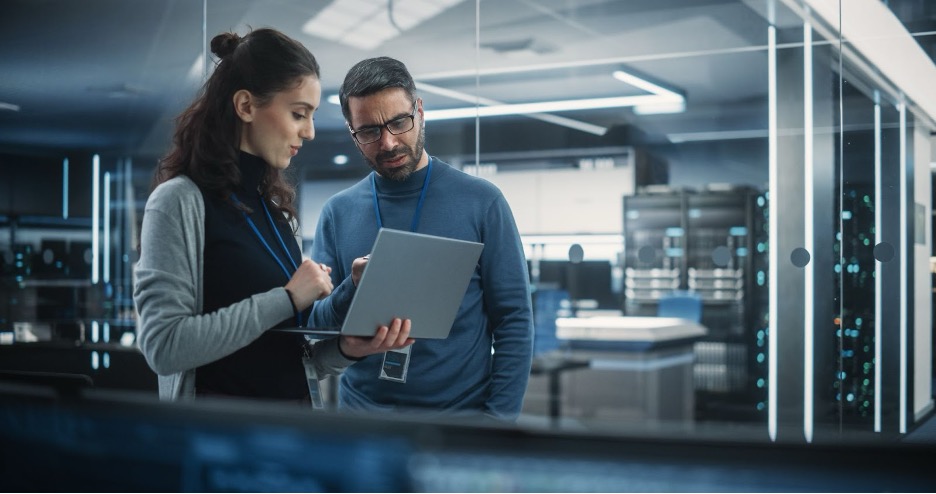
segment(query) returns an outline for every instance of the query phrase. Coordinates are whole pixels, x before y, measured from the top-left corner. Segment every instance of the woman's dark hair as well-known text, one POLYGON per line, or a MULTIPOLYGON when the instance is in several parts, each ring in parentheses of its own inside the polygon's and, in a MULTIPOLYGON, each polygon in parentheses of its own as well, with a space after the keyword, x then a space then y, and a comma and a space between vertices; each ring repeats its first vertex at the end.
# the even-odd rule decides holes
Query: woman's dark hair
MULTIPOLYGON (((218 58, 215 69, 191 105, 177 117, 172 149, 157 165, 153 180, 153 188, 170 179, 180 175, 187 175, 201 188, 225 201, 239 184, 241 179, 238 165, 241 134, 241 122, 234 109, 233 94, 240 90, 247 90, 263 104, 268 103, 276 93, 298 85, 301 78, 311 75, 320 78, 320 68, 314 56, 300 43, 273 29, 256 29, 242 38, 234 33, 221 33, 211 40, 211 50, 218 58)), ((290 222, 296 215, 294 186, 285 180, 280 169, 268 166, 260 190, 272 207, 286 215, 290 222)))

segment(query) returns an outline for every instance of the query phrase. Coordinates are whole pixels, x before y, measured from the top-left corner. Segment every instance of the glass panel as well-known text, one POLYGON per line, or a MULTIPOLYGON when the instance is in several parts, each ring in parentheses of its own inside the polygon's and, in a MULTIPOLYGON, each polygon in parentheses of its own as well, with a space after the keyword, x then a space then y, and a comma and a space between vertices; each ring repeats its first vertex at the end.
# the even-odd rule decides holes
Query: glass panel
POLYGON ((838 69, 840 58, 837 41, 829 39, 827 27, 813 18, 802 32, 804 65, 803 149, 805 162, 803 167, 805 207, 803 221, 806 226, 803 249, 804 257, 804 329, 803 333, 804 369, 803 437, 808 441, 823 441, 838 437, 841 423, 840 403, 835 396, 842 367, 841 350, 835 335, 840 330, 839 317, 841 302, 839 251, 841 235, 839 187, 841 172, 839 162, 839 82, 838 69))
POLYGON ((841 305, 835 316, 840 323, 835 328, 833 349, 840 363, 837 376, 827 380, 833 383, 838 413, 843 427, 868 430, 873 427, 875 384, 875 332, 877 289, 874 282, 877 275, 872 253, 875 245, 877 225, 876 206, 876 152, 875 145, 877 132, 873 94, 864 94, 852 83, 853 79, 843 77, 841 86, 842 128, 840 205, 841 209, 841 264, 836 266, 839 272, 838 290, 841 294, 841 305))
MULTIPOLYGON (((80 8, 58 1, 44 25, 17 32, 11 20, 26 16, 23 1, 7 7, 0 30, 22 53, 6 56, 0 90, 4 113, 0 119, 0 195, 11 204, 0 215, 0 248, 3 252, 0 329, 8 340, 16 327, 25 338, 61 337, 92 343, 133 343, 131 285, 137 231, 154 163, 167 151, 176 115, 191 102, 212 65, 203 45, 220 32, 272 26, 305 43, 322 64, 322 106, 315 116, 316 139, 294 158, 292 170, 299 185, 302 235, 308 251, 323 201, 371 172, 348 133, 336 96, 346 71, 359 60, 384 54, 404 61, 415 77, 427 117, 427 147, 434 156, 499 186, 512 208, 528 258, 536 321, 535 366, 524 404, 521 424, 646 432, 730 430, 764 440, 779 428, 781 438, 824 440, 895 428, 914 412, 901 408, 900 345, 907 301, 899 294, 921 270, 900 265, 906 246, 899 228, 922 205, 925 230, 931 207, 899 193, 908 183, 905 157, 915 129, 926 137, 934 120, 916 100, 901 100, 887 73, 847 54, 854 40, 837 38, 838 28, 793 0, 678 0, 330 1, 244 0, 201 2, 84 2, 80 8), (658 345, 651 320, 642 319, 643 339, 620 341, 583 337, 582 321, 629 321, 656 316, 681 317, 706 328, 707 335, 658 345), (55 50, 38 49, 52 34, 76 40, 55 50), (119 33, 120 41, 86 33, 119 33)), ((892 0, 885 2, 931 60, 936 52, 932 1, 892 0)))
MULTIPOLYGON (((932 321, 934 266, 932 259, 932 190, 932 164, 936 159, 933 134, 936 111, 931 104, 921 105, 922 94, 913 93, 906 118, 906 156, 914 165, 907 170, 914 186, 908 188, 907 213, 908 249, 912 253, 906 266, 908 277, 908 291, 913 309, 909 315, 907 332, 908 342, 906 357, 909 362, 907 372, 906 424, 909 430, 926 417, 926 412, 933 407, 933 385, 934 373, 933 356, 936 352, 932 321)), ((917 61, 906 66, 921 69, 926 76, 918 79, 926 82, 928 88, 932 86, 934 61, 936 57, 936 3, 908 0, 890 0, 884 3, 905 27, 922 51, 917 61)), ((901 413, 898 408, 882 410, 882 416, 887 417, 889 413, 901 413)), ((893 118, 883 120, 886 129, 893 118)))
MULTIPOLYGON (((531 267, 537 325, 537 363, 546 368, 557 361, 588 360, 599 368, 559 373, 560 394, 549 394, 550 374, 533 375, 524 412, 541 417, 560 412, 559 423, 589 427, 641 428, 650 423, 679 428, 688 424, 741 425, 766 433, 768 409, 768 149, 768 16, 774 14, 781 44, 802 37, 802 20, 781 7, 771 14, 762 2, 538 2, 512 1, 480 4, 479 147, 436 150, 453 162, 496 183, 508 199, 523 237, 531 267), (621 324, 633 324, 642 316, 689 314, 709 330, 705 337, 674 352, 650 352, 639 356, 657 364, 688 356, 690 363, 675 365, 665 371, 636 371, 625 363, 637 356, 608 341, 586 341, 569 336, 590 317, 612 317, 621 324), (639 389, 668 388, 665 405, 639 389), (585 258, 579 263, 567 255, 574 244, 581 245, 585 258)), ((471 78, 438 81, 470 90, 471 78)), ((801 68, 786 77, 801 81, 801 68)))
MULTIPOLYGON (((164 149, 166 135, 159 127, 174 116, 173 102, 179 86, 199 82, 188 77, 191 65, 201 51, 202 2, 54 2, 44 3, 42 10, 22 1, 5 5, 0 27, 3 40, 3 76, 0 82, 0 209, 0 330, 4 341, 61 340, 71 343, 133 345, 134 328, 131 283, 137 225, 148 190, 151 160, 145 160, 146 171, 133 168, 131 157, 148 148, 164 149)), ((99 368, 108 371, 109 359, 99 368)))
POLYGON ((842 365, 836 385, 843 429, 855 431, 872 431, 888 435, 906 433, 915 416, 931 406, 931 282, 925 270, 930 253, 925 229, 927 208, 930 201, 929 132, 933 128, 929 86, 916 88, 918 80, 936 77, 932 57, 932 22, 926 18, 933 6, 920 2, 842 2, 840 14, 844 39, 841 90, 841 213, 842 217, 841 330, 836 334, 842 365), (901 66, 892 63, 887 53, 895 51, 908 54, 901 66), (883 42, 891 49, 886 53, 878 52, 883 42), (911 74, 905 67, 915 67, 911 74))

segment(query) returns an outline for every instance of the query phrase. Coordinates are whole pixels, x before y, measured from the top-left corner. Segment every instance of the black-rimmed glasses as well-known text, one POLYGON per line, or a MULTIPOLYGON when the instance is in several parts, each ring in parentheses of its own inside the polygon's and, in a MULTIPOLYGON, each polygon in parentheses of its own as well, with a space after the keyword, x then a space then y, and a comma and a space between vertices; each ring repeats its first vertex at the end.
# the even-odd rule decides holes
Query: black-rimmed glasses
POLYGON ((350 133, 359 144, 364 145, 378 141, 381 137, 382 129, 386 128, 389 133, 393 135, 399 135, 408 132, 414 128, 415 124, 415 117, 418 99, 414 104, 413 110, 411 114, 394 119, 382 125, 366 127, 356 130, 349 128, 350 133))

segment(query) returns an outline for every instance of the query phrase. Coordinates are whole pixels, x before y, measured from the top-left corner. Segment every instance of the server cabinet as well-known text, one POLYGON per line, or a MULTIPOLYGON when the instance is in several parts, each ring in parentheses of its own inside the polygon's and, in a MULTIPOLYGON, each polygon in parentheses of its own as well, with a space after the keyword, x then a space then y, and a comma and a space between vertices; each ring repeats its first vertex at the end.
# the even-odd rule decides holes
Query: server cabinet
POLYGON ((624 198, 624 261, 625 284, 623 307, 626 315, 658 315, 661 299, 676 291, 687 292, 701 302, 700 322, 709 330, 708 336, 694 345, 695 361, 693 372, 696 397, 696 418, 700 420, 759 420, 766 416, 767 266, 766 196, 756 189, 744 187, 720 187, 698 191, 672 189, 624 198))

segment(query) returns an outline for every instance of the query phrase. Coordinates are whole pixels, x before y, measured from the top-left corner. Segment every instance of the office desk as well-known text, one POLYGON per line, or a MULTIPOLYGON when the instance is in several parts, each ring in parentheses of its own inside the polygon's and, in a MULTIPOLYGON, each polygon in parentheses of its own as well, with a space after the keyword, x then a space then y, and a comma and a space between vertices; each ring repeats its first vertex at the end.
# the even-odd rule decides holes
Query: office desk
MULTIPOLYGON (((555 321, 561 349, 535 358, 533 376, 544 375, 548 392, 549 415, 553 420, 560 416, 583 419, 597 419, 670 422, 692 422, 694 413, 693 344, 708 333, 705 327, 691 321, 674 318, 640 317, 595 317, 591 318, 560 318, 555 321)), ((532 413, 536 408, 533 403, 544 384, 531 377, 530 403, 524 410, 532 413)))
POLYGON ((597 347, 603 349, 615 348, 625 351, 643 351, 672 346, 679 346, 696 341, 707 334, 707 329, 702 325, 685 319, 662 317, 601 316, 581 318, 556 318, 557 338, 567 341, 572 348, 597 347))

